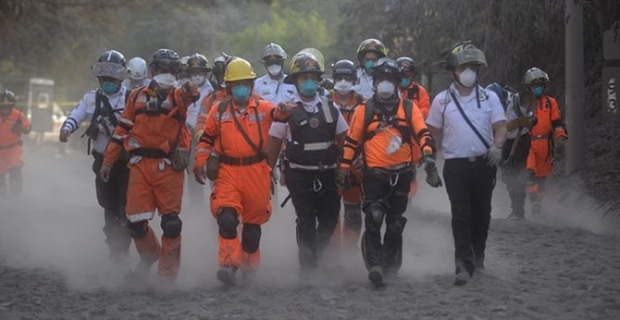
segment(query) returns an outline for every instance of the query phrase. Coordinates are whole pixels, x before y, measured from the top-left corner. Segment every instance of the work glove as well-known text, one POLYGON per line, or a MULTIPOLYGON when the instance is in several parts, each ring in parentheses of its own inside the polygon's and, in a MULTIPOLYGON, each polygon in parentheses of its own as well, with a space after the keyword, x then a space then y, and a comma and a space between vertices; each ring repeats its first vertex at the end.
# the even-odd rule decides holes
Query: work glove
POLYGON ((349 169, 345 168, 340 168, 337 170, 335 183, 338 188, 344 190, 348 190, 351 188, 350 173, 349 169))
POLYGON ((205 185, 207 179, 206 168, 205 166, 200 166, 202 167, 196 167, 194 170, 194 175, 196 182, 200 184, 201 185, 205 185))
POLYGON ((194 138, 195 136, 196 141, 200 141, 200 139, 202 136, 204 132, 204 130, 196 130, 195 133, 194 138))
POLYGON ((520 127, 526 128, 530 129, 534 124, 533 120, 536 118, 534 118, 525 116, 521 116, 512 120, 507 123, 507 129, 508 131, 512 131, 520 127))
POLYGON ((20 134, 22 133, 22 129, 20 124, 16 123, 12 126, 11 131, 12 133, 16 134, 20 134))
POLYGON ((554 149, 556 157, 562 157, 565 155, 566 143, 566 139, 568 139, 564 136, 560 136, 560 137, 555 138, 554 147, 554 149))
POLYGON ((502 146, 497 144, 493 144, 489 149, 486 154, 485 157, 488 161, 488 165, 494 167, 500 164, 500 163, 502 159, 502 146))
POLYGON ((426 173, 426 181, 431 187, 435 188, 439 187, 443 185, 438 173, 438 171, 436 165, 436 161, 429 155, 425 155, 424 160, 424 169, 426 173))

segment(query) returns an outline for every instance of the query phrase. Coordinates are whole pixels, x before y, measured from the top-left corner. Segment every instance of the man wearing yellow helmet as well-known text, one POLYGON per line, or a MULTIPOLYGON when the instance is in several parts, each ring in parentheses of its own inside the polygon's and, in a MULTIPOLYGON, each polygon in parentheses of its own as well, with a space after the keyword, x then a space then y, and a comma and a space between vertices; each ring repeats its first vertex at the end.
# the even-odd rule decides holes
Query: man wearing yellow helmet
POLYGON ((357 59, 359 63, 359 67, 357 74, 356 84, 354 88, 355 92, 364 96, 364 98, 368 99, 372 97, 374 93, 373 88, 373 79, 371 73, 371 71, 378 59, 385 57, 387 57, 387 49, 383 43, 376 39, 370 38, 363 41, 357 49, 357 59))
POLYGON ((252 99, 251 95, 256 77, 254 70, 248 61, 240 58, 235 58, 227 65, 224 77, 226 89, 232 97, 216 104, 211 110, 206 119, 204 132, 197 147, 194 171, 196 180, 199 184, 205 184, 205 177, 215 181, 211 198, 211 211, 219 226, 219 269, 217 274, 218 280, 231 285, 236 281, 236 271, 240 269, 247 275, 255 272, 260 263, 260 251, 261 225, 267 222, 271 215, 270 189, 271 177, 271 168, 267 165, 266 158, 267 135, 269 128, 274 121, 284 121, 291 111, 284 104, 277 108, 267 101, 252 99), (237 232, 239 223, 243 224, 240 238, 237 232))

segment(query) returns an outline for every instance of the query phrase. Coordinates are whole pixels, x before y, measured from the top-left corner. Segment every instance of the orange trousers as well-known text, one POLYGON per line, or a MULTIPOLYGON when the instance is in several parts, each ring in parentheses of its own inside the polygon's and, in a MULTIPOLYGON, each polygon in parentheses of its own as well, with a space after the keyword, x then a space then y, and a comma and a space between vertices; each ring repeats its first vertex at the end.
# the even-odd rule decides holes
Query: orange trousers
POLYGON ((265 161, 256 164, 245 166, 220 165, 220 172, 214 183, 213 190, 210 197, 211 203, 211 212, 217 220, 222 208, 233 208, 243 225, 241 238, 237 233, 235 237, 231 239, 219 236, 219 265, 245 270, 256 270, 260 264, 260 250, 257 242, 249 246, 257 246, 256 252, 246 252, 244 244, 249 241, 260 242, 260 230, 257 238, 255 233, 248 230, 259 228, 270 219, 272 210, 271 197, 271 170, 265 161))
POLYGON ((23 151, 21 146, 17 145, 19 146, 15 146, 8 148, 4 149, 0 149, 0 174, 6 174, 10 172, 14 168, 21 168, 24 164, 22 160, 22 155, 23 151))
POLYGON ((535 179, 534 184, 527 187, 526 190, 530 199, 534 202, 542 200, 545 193, 545 179, 552 174, 553 168, 551 141, 550 139, 532 139, 531 142, 530 149, 527 160, 527 169, 535 172, 535 179))
POLYGON ((129 222, 141 228, 146 229, 146 235, 134 240, 136 248, 140 257, 144 262, 153 263, 159 260, 158 269, 159 276, 173 280, 177 277, 180 265, 181 253, 181 236, 172 239, 162 235, 160 244, 148 222, 155 216, 155 209, 160 215, 179 214, 181 209, 185 173, 181 171, 176 171, 162 159, 143 158, 139 163, 129 165, 130 171, 128 187, 126 211, 129 222))

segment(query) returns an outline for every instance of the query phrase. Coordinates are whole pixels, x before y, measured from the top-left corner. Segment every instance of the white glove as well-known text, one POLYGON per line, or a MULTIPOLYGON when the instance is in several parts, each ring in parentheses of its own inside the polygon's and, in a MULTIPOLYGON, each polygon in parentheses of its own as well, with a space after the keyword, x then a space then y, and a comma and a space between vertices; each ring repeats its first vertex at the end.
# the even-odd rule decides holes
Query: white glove
POLYGON ((502 159, 502 145, 494 144, 489 148, 485 157, 488 161, 488 165, 493 167, 499 165, 502 159))

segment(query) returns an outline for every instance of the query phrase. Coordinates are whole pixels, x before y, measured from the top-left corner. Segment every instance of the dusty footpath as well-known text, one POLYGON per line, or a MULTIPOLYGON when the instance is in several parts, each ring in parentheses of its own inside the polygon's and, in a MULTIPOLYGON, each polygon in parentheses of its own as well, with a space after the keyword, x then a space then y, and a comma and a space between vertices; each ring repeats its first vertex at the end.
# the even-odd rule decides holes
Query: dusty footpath
MULTIPOLYGON (((134 284, 124 276, 138 259, 133 247, 129 261, 118 265, 109 261, 102 231, 103 213, 96 203, 90 157, 82 154, 54 157, 54 150, 43 148, 35 153, 30 149, 26 151, 25 193, 21 198, 0 198, 0 319, 106 319, 145 319, 439 319, 620 319, 620 218, 585 195, 577 184, 558 186, 564 190, 559 197, 551 194, 544 207, 544 215, 533 217, 526 212, 527 221, 506 220, 509 211, 505 186, 499 181, 494 196, 493 216, 487 250, 486 272, 479 273, 464 287, 453 287, 453 252, 447 196, 443 188, 437 190, 422 186, 407 215, 409 220, 405 233, 404 264, 398 277, 389 281, 386 287, 375 289, 367 280, 360 253, 331 254, 319 274, 311 282, 299 282, 293 212, 290 203, 282 209, 277 206, 270 222, 263 228, 262 268, 256 279, 231 288, 222 287, 215 278, 217 250, 214 220, 206 210, 186 210, 181 214, 184 222, 181 274, 175 286, 161 286, 153 273, 149 284, 134 284)), ((276 203, 284 199, 287 190, 279 188, 276 203)), ((157 217, 151 225, 161 234, 157 217)))

